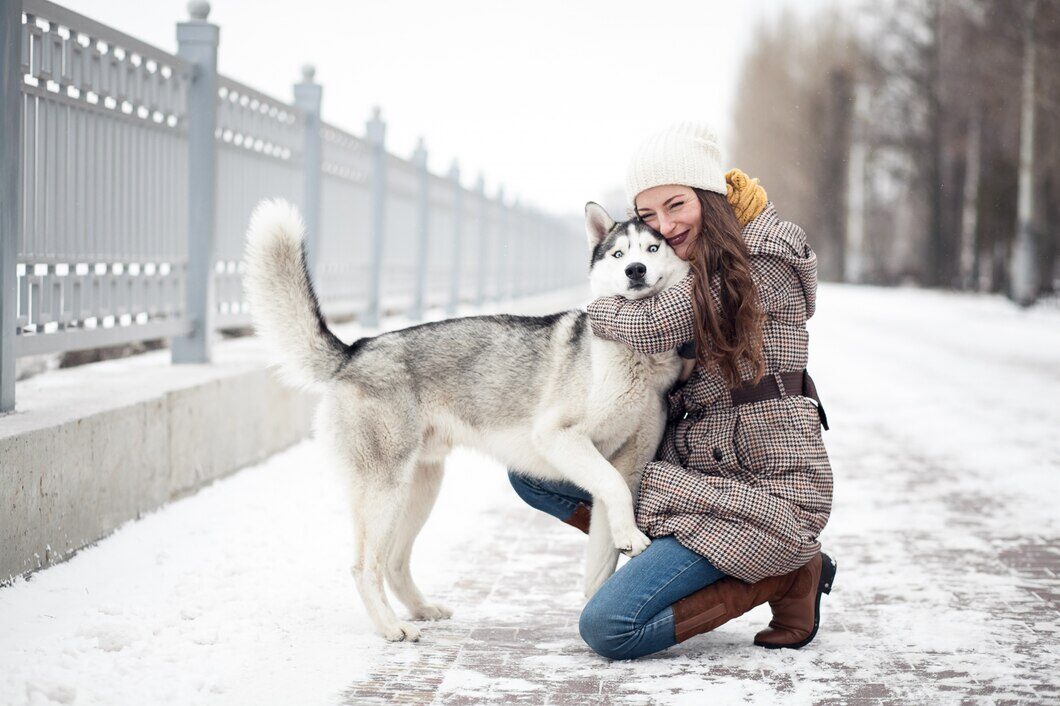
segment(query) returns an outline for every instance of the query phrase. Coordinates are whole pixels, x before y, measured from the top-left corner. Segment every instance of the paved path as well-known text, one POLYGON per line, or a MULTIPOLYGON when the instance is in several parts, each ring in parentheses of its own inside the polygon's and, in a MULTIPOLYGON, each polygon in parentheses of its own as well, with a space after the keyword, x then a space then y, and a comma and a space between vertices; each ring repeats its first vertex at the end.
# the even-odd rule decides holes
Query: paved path
POLYGON ((1060 452, 1060 329, 1041 326, 1060 322, 1015 314, 1002 301, 826 286, 824 308, 814 326, 814 367, 834 428, 825 434, 836 474, 836 509, 823 541, 840 563, 836 589, 823 600, 823 625, 816 641, 801 651, 768 652, 750 644, 753 633, 769 620, 765 605, 714 632, 645 660, 611 663, 593 656, 576 636, 580 599, 574 578, 583 541, 579 533, 527 508, 507 507, 482 513, 482 539, 459 559, 468 577, 445 597, 461 609, 446 626, 429 626, 411 658, 406 645, 387 645, 377 669, 345 690, 346 703, 394 699, 420 703, 723 703, 739 701, 845 704, 978 702, 987 703, 1055 703, 1060 701, 1060 540, 1055 513, 1060 452))
POLYGON ((993 537, 983 521, 983 500, 957 491, 954 475, 879 433, 874 444, 834 448, 833 455, 839 467, 859 466, 844 479, 846 510, 839 516, 858 520, 830 530, 827 545, 841 563, 835 591, 823 601, 823 626, 815 643, 801 651, 768 652, 750 644, 753 633, 769 620, 764 606, 714 632, 638 662, 609 662, 592 655, 576 635, 580 597, 575 580, 583 539, 575 530, 519 507, 481 513, 482 538, 459 556, 460 572, 468 575, 443 596, 458 611, 449 623, 426 625, 421 644, 381 644, 381 657, 374 669, 343 692, 344 703, 382 702, 463 704, 486 703, 734 703, 738 701, 843 704, 979 702, 986 703, 1055 703, 1060 697, 1058 662, 1060 541, 1034 533, 993 537), (900 527, 891 518, 922 515, 924 526, 900 527), (929 498, 917 499, 924 486, 932 486, 929 498))
POLYGON ((836 473, 835 509, 822 541, 840 564, 835 590, 823 600, 823 625, 814 643, 799 651, 767 651, 751 645, 752 635, 769 620, 767 606, 658 655, 631 662, 608 662, 589 651, 577 634, 583 535, 521 504, 494 464, 465 453, 453 454, 437 508, 418 544, 412 567, 426 593, 455 609, 451 621, 424 624, 421 642, 389 644, 372 635, 348 572, 351 550, 347 513, 312 444, 304 444, 127 527, 67 563, 0 591, 0 703, 434 704, 753 703, 1056 703, 1060 701, 1060 523, 1055 507, 1060 487, 1060 314, 1019 312, 997 299, 826 286, 811 331, 811 366, 834 427, 825 437, 836 473))

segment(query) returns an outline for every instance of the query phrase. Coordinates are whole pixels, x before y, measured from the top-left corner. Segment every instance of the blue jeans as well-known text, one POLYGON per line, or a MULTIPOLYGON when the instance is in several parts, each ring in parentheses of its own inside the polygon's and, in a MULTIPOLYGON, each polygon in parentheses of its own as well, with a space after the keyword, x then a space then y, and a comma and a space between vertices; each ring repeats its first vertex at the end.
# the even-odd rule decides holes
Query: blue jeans
MULTIPOLYGON (((631 659, 663 650, 675 644, 674 623, 671 604, 725 576, 705 558, 684 547, 671 536, 654 539, 648 548, 616 571, 587 603, 580 616, 579 629, 583 640, 598 654, 611 659, 631 659)), ((509 478, 518 495, 531 506, 563 520, 569 518, 579 502, 592 503, 589 494, 571 483, 530 479, 509 470, 509 478)))

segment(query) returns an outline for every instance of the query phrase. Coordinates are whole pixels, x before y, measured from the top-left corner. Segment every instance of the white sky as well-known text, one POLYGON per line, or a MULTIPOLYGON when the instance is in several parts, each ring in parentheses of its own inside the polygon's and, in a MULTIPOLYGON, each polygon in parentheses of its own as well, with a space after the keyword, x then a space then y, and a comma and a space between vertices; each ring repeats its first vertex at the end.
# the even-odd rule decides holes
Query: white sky
MULTIPOLYGON (((432 171, 443 174, 457 157, 465 184, 471 185, 481 170, 490 193, 502 182, 508 194, 557 213, 580 212, 586 200, 605 200, 609 190, 621 187, 628 154, 643 136, 671 122, 692 117, 711 121, 725 139, 731 132, 730 114, 739 68, 757 18, 778 16, 785 2, 761 0, 719 3, 706 0, 657 3, 539 0, 531 4, 461 0, 446 2, 381 1, 369 2, 246 0, 215 0, 209 20, 221 26, 219 65, 221 73, 289 102, 303 63, 313 63, 324 90, 323 119, 361 136, 373 105, 379 105, 388 124, 387 147, 399 156, 410 156, 418 136, 425 137, 432 171)), ((63 5, 166 50, 176 52, 175 23, 188 17, 184 0, 59 0, 63 5)), ((800 15, 833 0, 800 0, 800 15)))

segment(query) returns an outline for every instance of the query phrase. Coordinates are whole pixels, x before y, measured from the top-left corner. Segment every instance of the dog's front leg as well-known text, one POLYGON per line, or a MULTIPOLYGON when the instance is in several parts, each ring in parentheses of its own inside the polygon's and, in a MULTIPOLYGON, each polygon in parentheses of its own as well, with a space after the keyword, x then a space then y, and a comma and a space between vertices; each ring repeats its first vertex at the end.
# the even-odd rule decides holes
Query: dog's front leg
POLYGON ((614 573, 619 553, 612 540, 606 509, 602 500, 594 499, 592 508, 588 542, 586 552, 584 587, 586 598, 591 598, 604 582, 614 573))
POLYGON ((644 550, 650 543, 650 539, 637 528, 634 517, 632 494, 625 479, 621 476, 616 468, 602 456, 588 437, 568 429, 557 429, 544 426, 535 429, 534 436, 535 445, 540 453, 558 470, 577 485, 589 491, 594 501, 603 500, 612 540, 616 548, 632 557, 644 550))

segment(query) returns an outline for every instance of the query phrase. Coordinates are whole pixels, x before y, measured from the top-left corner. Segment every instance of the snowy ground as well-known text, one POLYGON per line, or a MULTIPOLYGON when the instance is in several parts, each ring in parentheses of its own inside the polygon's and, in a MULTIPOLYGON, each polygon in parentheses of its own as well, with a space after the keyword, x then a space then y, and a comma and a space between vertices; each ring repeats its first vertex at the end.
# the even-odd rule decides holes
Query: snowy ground
POLYGON ((823 600, 822 631, 803 651, 767 651, 751 646, 752 634, 769 620, 767 607, 654 657, 610 664, 589 651, 577 637, 583 535, 520 504, 497 465, 468 451, 451 456, 442 496, 418 543, 412 566, 426 592, 456 609, 452 621, 424 624, 422 642, 390 644, 372 635, 349 573, 352 539, 342 482, 308 441, 125 527, 70 561, 0 590, 0 704, 336 704, 399 700, 410 703, 773 703, 1056 703, 1060 698, 1060 529, 1056 509, 1060 488, 1060 311, 1019 311, 1000 299, 901 290, 824 286, 811 328, 811 367, 833 426, 825 436, 836 475, 835 509, 822 541, 840 564, 835 590, 823 600))

